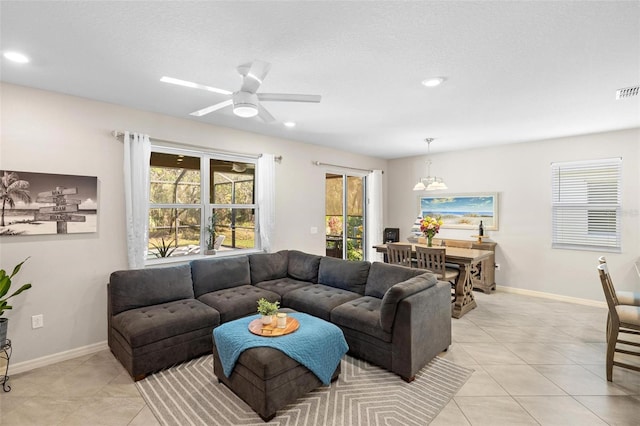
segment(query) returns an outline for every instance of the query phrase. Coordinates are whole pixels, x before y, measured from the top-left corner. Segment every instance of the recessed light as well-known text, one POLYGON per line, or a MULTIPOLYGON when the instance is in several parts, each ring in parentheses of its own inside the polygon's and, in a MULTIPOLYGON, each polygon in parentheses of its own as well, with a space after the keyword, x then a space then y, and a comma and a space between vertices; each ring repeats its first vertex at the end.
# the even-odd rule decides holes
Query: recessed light
POLYGON ((422 81, 422 84, 427 87, 434 87, 438 86, 443 83, 445 79, 442 77, 433 77, 435 78, 430 78, 422 81))
POLYGON ((29 62, 29 58, 25 55, 18 52, 12 51, 7 51, 9 52, 5 52, 3 56, 7 59, 17 63, 27 63, 29 62))
POLYGON ((283 125, 287 127, 291 128, 296 126, 296 123, 291 121, 286 121, 288 122, 283 122, 283 125))

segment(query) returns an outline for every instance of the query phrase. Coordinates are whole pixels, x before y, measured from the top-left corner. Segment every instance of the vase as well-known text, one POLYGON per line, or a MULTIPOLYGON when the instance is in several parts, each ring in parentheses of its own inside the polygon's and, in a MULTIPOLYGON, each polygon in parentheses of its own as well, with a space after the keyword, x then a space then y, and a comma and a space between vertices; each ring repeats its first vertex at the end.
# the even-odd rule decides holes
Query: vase
POLYGON ((272 315, 262 315, 261 320, 263 325, 266 325, 271 324, 273 317, 272 315))
POLYGON ((427 245, 428 247, 432 247, 432 242, 433 236, 431 236, 427 235, 427 245))

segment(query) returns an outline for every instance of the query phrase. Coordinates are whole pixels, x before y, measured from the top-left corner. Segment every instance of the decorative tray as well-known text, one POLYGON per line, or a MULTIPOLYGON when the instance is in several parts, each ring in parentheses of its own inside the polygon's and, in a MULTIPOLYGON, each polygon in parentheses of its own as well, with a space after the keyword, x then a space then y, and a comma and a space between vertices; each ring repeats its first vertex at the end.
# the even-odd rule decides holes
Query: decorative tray
POLYGON ((273 337, 280 336, 292 333, 298 329, 300 325, 297 319, 290 317, 286 317, 286 328, 277 328, 275 318, 271 323, 266 325, 262 324, 262 320, 259 318, 251 321, 248 327, 250 332, 257 335, 267 337, 273 337))

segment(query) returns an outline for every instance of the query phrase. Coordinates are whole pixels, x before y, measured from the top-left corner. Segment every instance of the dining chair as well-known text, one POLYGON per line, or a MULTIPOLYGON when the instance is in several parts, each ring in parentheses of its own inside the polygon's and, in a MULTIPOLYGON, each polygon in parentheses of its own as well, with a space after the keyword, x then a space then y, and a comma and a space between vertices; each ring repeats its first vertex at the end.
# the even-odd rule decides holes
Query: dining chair
POLYGON ((400 265, 408 267, 412 267, 412 247, 410 244, 394 243, 387 243, 387 259, 388 263, 400 265))
MULTIPOLYGON (((624 291, 616 291, 616 296, 618 301, 621 305, 625 305, 640 306, 640 292, 624 291)), ((600 264, 607 264, 605 256, 600 256, 598 260, 600 264)), ((635 263, 636 269, 639 269, 638 262, 635 263)), ((638 273, 640 274, 640 270, 638 273)))
POLYGON ((609 318, 606 332, 607 340, 606 363, 606 369, 607 381, 612 381, 613 366, 630 369, 636 371, 640 371, 640 366, 617 361, 613 358, 616 352, 629 355, 640 356, 640 351, 617 347, 618 344, 634 347, 640 347, 640 343, 636 341, 624 340, 619 337, 620 333, 624 333, 632 335, 640 336, 640 306, 624 305, 619 303, 608 269, 606 262, 598 264, 598 270, 605 297, 609 311, 609 318))
POLYGON ((460 270, 445 267, 445 257, 446 247, 434 247, 416 246, 417 268, 429 270, 434 273, 439 280, 448 281, 454 285, 459 275, 460 270))

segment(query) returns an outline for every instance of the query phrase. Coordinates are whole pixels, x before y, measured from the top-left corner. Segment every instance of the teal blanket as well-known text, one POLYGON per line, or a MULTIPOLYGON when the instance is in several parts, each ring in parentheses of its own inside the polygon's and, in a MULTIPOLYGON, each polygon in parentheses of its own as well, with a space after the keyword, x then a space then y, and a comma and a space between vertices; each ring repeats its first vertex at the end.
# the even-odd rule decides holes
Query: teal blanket
POLYGON ((256 315, 243 318, 223 324, 213 330, 215 342, 225 376, 229 377, 239 356, 244 350, 255 347, 269 347, 278 349, 310 370, 326 385, 330 383, 331 377, 342 357, 348 351, 348 345, 340 328, 328 322, 304 313, 292 313, 288 315, 297 319, 300 324, 299 329, 291 334, 275 337, 264 337, 255 335, 248 330, 248 326, 251 321, 260 317, 256 315))

